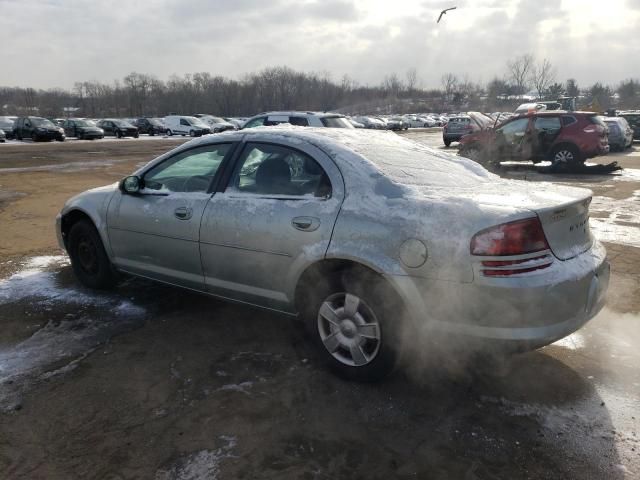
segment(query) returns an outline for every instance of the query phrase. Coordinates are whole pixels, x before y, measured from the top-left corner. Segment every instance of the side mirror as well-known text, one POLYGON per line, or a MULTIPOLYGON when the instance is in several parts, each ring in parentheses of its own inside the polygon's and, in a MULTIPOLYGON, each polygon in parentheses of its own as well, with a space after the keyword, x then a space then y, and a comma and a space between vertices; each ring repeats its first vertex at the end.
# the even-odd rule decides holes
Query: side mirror
POLYGON ((132 194, 138 194, 143 187, 143 183, 141 178, 137 176, 128 176, 122 180, 120 184, 120 188, 123 193, 132 194))

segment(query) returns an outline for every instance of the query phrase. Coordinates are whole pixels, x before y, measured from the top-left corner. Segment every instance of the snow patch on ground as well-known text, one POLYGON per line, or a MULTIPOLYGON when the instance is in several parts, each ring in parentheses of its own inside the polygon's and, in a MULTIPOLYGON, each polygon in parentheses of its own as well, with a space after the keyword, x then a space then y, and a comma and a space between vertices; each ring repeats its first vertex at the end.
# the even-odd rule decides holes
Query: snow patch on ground
POLYGON ((622 200, 601 196, 594 196, 589 211, 603 215, 597 218, 591 217, 590 222, 591 229, 599 240, 614 243, 622 244, 636 247, 640 247, 640 191, 635 191, 631 197, 622 200))
POLYGON ((74 311, 62 320, 56 318, 54 313, 44 327, 36 331, 32 336, 17 344, 0 350, 0 411, 8 411, 19 407, 22 393, 34 384, 68 372, 76 368, 79 362, 96 348, 116 334, 131 330, 142 323, 146 310, 117 295, 86 292, 72 286, 62 286, 58 278, 60 268, 70 265, 66 256, 39 256, 24 262, 20 270, 8 278, 0 280, 0 306, 28 299, 35 308, 43 307, 46 312, 54 311, 56 306, 68 304, 74 307, 64 307, 65 312, 74 311))
POLYGON ((224 446, 215 450, 201 450, 182 457, 175 461, 171 466, 166 469, 161 469, 156 472, 155 480, 217 480, 219 477, 223 460, 233 457, 232 450, 237 446, 237 441, 235 437, 229 436, 223 436, 219 438, 225 442, 224 446))

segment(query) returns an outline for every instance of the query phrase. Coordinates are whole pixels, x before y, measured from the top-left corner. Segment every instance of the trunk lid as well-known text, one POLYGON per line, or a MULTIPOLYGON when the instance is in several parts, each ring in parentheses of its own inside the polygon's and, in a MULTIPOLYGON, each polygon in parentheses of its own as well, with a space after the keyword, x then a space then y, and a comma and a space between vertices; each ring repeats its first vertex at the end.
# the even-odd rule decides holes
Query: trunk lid
POLYGON ((473 187, 450 187, 446 193, 451 196, 470 198, 482 205, 525 209, 537 214, 541 222, 546 238, 553 253, 558 259, 565 260, 576 256, 590 249, 594 241, 589 226, 589 207, 593 193, 588 189, 545 184, 537 184, 534 189, 530 182, 510 181, 497 181, 490 183, 479 183, 473 187))

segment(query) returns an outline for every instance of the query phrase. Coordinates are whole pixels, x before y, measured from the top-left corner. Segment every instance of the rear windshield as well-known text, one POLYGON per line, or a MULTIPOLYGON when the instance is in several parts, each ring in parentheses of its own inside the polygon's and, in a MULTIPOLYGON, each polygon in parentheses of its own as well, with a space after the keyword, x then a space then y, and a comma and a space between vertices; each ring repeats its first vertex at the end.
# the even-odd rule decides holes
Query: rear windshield
POLYGON ((449 123, 469 124, 471 121, 471 119, 467 117, 453 117, 449 119, 449 123))
POLYGON ((325 127, 334 128, 353 128, 353 125, 344 117, 322 117, 320 120, 325 127))

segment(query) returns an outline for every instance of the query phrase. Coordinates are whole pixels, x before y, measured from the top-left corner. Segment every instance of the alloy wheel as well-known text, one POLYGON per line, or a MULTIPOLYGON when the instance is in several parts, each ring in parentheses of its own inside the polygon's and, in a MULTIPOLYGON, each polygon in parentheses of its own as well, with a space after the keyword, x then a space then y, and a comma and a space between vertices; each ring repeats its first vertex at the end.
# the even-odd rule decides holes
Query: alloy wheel
POLYGON ((317 322, 318 333, 325 348, 337 361, 344 365, 358 367, 367 365, 375 359, 380 349, 382 339, 380 325, 372 309, 362 299, 355 295, 345 292, 332 294, 321 305, 318 313, 317 322))

